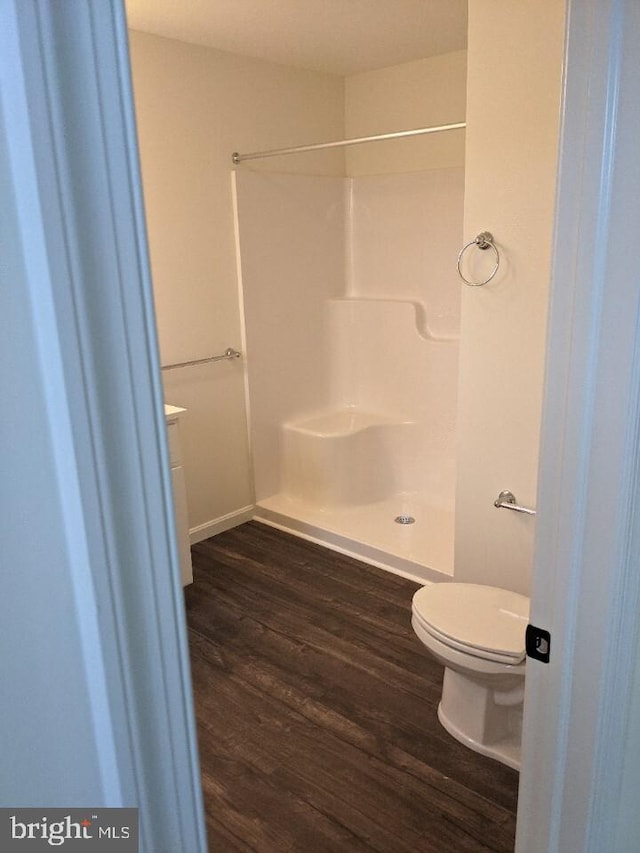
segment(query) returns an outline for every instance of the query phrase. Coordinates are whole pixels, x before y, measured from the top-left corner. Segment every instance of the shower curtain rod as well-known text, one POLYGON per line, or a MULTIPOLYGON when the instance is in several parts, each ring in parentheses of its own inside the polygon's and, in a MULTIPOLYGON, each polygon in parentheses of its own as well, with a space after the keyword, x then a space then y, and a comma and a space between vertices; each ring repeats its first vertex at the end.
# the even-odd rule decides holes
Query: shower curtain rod
POLYGON ((232 162, 236 165, 246 160, 270 157, 337 147, 342 147, 369 142, 386 140, 465 128, 466 122, 420 128, 416 129, 342 140, 294 147, 241 154, 237 152, 232 153, 232 162))

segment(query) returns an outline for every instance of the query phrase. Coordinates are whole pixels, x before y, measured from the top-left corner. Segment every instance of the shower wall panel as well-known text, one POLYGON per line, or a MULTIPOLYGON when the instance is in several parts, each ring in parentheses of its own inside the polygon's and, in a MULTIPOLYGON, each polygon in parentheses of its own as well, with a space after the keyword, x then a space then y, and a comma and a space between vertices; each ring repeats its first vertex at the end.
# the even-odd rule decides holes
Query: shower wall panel
POLYGON ((279 491, 282 474, 281 456, 282 424, 294 417, 310 415, 327 407, 330 401, 329 374, 329 348, 326 319, 326 301, 344 294, 344 178, 256 173, 243 169, 235 172, 237 225, 245 324, 245 346, 248 363, 251 435, 256 497, 257 502, 279 491))
POLYGON ((461 238, 463 170, 453 168, 422 173, 348 179, 256 174, 243 170, 236 173, 239 258, 244 294, 252 446, 258 516, 346 549, 379 562, 427 580, 423 567, 450 574, 452 570, 459 300, 461 290, 454 269, 461 238), (402 513, 416 517, 415 528, 402 530, 393 520, 402 513))
POLYGON ((357 411, 377 414, 382 422, 389 420, 404 426, 389 450, 393 457, 396 474, 397 491, 421 493, 430 505, 453 509, 455 476, 455 443, 458 349, 457 341, 433 340, 421 332, 419 306, 412 301, 354 298, 333 301, 328 305, 330 334, 334 344, 331 349, 331 374, 333 378, 334 399, 336 407, 352 407, 357 411))
POLYGON ((420 303, 422 313, 419 319, 425 335, 440 338, 458 337, 459 327, 461 288, 455 265, 455 259, 462 243, 462 223, 464 192, 464 169, 448 168, 405 174, 352 178, 351 205, 351 244, 348 287, 350 296, 390 299, 410 299, 420 303))

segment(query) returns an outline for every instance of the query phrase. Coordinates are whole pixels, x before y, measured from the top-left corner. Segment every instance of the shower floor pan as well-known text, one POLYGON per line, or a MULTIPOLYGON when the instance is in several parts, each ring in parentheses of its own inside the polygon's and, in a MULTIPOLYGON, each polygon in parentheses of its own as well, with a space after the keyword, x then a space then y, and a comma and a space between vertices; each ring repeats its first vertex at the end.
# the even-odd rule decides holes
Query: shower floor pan
POLYGON ((425 469, 420 463, 420 425, 413 421, 352 407, 345 407, 326 411, 282 425, 282 487, 280 493, 259 501, 256 510, 256 518, 419 581, 437 580, 452 573, 453 537, 453 512, 430 504, 421 490, 418 471, 425 469))
POLYGON ((377 502, 358 505, 333 507, 321 507, 282 492, 257 503, 254 517, 258 520, 405 577, 420 583, 448 580, 453 574, 453 549, 454 511, 431 505, 419 494, 405 493, 393 495, 377 502), (400 524, 394 520, 401 515, 408 515, 416 520, 410 524, 400 524))

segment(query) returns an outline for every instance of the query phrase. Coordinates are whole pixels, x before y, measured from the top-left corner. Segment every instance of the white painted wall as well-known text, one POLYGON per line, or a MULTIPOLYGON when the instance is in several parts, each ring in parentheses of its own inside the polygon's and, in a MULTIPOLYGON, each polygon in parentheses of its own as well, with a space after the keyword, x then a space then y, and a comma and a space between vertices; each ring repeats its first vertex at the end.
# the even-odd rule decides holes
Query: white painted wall
MULTIPOLYGON (((228 346, 240 347, 241 336, 231 191, 231 152, 287 146, 344 136, 343 78, 276 65, 138 32, 130 32, 131 54, 154 289, 162 363, 196 359, 223 352, 228 346)), ((182 438, 191 528, 206 536, 210 523, 253 503, 245 410, 244 363, 239 362, 213 364, 165 373, 165 395, 167 402, 187 408, 182 438)), ((285 170, 321 174, 344 174, 344 154, 339 151, 286 158, 285 170)), ((267 171, 283 168, 283 161, 253 162, 249 168, 267 171)))
POLYGON ((500 270, 492 284, 476 288, 463 287, 459 387, 455 563, 457 580, 495 584, 523 593, 529 592, 535 522, 532 518, 492 507, 495 498, 501 489, 510 489, 523 505, 535 506, 556 167, 565 4, 550 0, 527 0, 515 4, 507 0, 476 0, 469 9, 466 175, 464 226, 466 242, 485 229, 493 233, 502 255, 500 270))
MULTIPOLYGON (((466 96, 466 51, 457 51, 425 59, 347 77, 345 83, 345 129, 348 138, 464 121, 466 96)), ((368 144, 346 148, 347 175, 374 175, 464 166, 464 130, 439 134, 368 144)))

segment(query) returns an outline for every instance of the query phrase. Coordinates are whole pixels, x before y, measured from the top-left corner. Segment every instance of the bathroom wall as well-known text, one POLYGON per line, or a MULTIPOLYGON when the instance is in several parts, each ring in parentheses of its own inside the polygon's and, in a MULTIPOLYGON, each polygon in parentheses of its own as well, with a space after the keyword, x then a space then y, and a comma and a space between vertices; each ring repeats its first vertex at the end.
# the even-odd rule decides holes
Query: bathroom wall
MULTIPOLYGON (((457 51, 425 59, 347 77, 345 84, 345 130, 348 137, 378 134, 427 126, 465 121, 466 81, 466 51, 457 51)), ((367 144, 346 149, 347 175, 377 175, 464 166, 464 129, 439 134, 367 144)))
POLYGON ((523 593, 529 592, 535 519, 492 507, 498 492, 509 488, 523 505, 536 505, 537 469, 559 122, 565 5, 555 0, 474 0, 469 9, 466 175, 464 221, 465 243, 484 229, 492 232, 503 256, 496 280, 482 288, 462 287, 456 506, 455 579, 500 585, 523 593))
MULTIPOLYGON (((153 278, 162 361, 168 363, 205 357, 242 345, 231 185, 231 153, 306 143, 344 136, 344 83, 342 78, 277 65, 138 32, 130 32, 131 56, 153 278)), ((194 367, 164 373, 166 401, 189 409, 182 430, 192 538, 203 538, 225 525, 244 518, 253 502, 245 407, 244 361, 194 367)), ((329 175, 344 175, 344 153, 340 150, 286 158, 285 171, 329 175)), ((253 162, 249 168, 265 172, 283 169, 283 161, 267 160, 253 162)))

